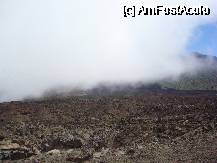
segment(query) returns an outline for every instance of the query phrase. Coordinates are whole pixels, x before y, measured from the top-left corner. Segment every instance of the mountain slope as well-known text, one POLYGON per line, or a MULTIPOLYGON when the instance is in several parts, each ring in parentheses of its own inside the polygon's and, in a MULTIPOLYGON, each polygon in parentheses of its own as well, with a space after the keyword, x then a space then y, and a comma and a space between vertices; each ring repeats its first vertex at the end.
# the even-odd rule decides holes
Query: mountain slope
POLYGON ((201 66, 197 71, 183 74, 177 79, 165 79, 161 81, 156 82, 147 84, 142 83, 132 84, 105 84, 105 83, 97 85, 96 87, 86 90, 81 89, 77 88, 76 89, 72 89, 65 87, 56 88, 45 92, 43 98, 62 98, 74 96, 109 96, 136 95, 140 95, 152 92, 173 91, 177 93, 188 93, 191 91, 213 91, 217 91, 217 57, 212 57, 205 55, 200 54, 195 52, 194 57, 201 66))
POLYGON ((163 81, 159 83, 162 89, 167 89, 186 90, 217 90, 217 57, 209 57, 205 55, 197 54, 195 54, 196 58, 206 66, 202 68, 202 69, 195 73, 187 73, 180 76, 178 80, 171 80, 163 81))

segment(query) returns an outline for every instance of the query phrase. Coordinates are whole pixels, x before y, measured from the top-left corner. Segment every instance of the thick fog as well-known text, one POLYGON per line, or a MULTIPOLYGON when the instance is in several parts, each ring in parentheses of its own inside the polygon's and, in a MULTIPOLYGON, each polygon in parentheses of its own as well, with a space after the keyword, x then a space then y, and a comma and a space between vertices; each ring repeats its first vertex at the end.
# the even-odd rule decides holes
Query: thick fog
POLYGON ((79 0, 0 0, 0 101, 21 99, 27 96, 35 96, 39 95, 48 89, 58 86, 64 86, 89 88, 102 82, 119 83, 133 83, 142 82, 146 83, 162 79, 168 77, 177 77, 182 73, 188 71, 193 71, 201 65, 187 55, 186 47, 193 38, 198 36, 193 35, 195 29, 202 25, 215 22, 216 18, 217 5, 216 0, 154 0, 127 1, 123 0, 93 0, 89 1, 79 0), (131 4, 149 6, 157 5, 172 6, 177 5, 198 6, 202 5, 210 7, 211 11, 211 16, 142 16, 135 18, 125 18, 123 14, 124 5, 133 5, 131 4))

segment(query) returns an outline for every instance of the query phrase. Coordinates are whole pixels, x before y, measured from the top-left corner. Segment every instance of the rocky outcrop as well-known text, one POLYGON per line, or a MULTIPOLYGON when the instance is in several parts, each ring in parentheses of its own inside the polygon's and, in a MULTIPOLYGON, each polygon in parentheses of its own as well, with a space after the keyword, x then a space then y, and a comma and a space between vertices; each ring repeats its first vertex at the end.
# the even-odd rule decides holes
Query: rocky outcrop
POLYGON ((30 149, 24 146, 20 146, 19 144, 15 143, 13 143, 9 140, 5 141, 1 141, 0 144, 0 160, 16 160, 25 159, 34 155, 34 152, 30 149))

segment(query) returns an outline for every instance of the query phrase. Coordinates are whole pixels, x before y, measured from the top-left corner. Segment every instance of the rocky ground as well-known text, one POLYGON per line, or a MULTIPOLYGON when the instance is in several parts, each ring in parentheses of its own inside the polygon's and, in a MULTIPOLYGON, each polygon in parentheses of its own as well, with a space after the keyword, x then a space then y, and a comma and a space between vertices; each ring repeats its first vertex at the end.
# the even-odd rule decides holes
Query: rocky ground
POLYGON ((129 163, 156 162, 217 162, 217 96, 214 94, 185 94, 167 93, 152 93, 136 96, 77 97, 60 99, 32 100, 20 102, 0 103, 0 162, 25 162, 40 163, 44 162, 53 163, 58 162, 62 163, 67 162, 88 162, 105 163, 122 162, 129 163))

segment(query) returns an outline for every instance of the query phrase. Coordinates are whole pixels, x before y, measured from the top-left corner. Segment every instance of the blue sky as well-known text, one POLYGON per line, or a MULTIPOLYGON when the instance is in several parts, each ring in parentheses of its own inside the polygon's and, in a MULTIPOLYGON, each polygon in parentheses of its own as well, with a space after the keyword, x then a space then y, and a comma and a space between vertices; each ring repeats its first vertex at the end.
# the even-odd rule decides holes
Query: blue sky
POLYGON ((214 23, 205 25, 203 25, 199 27, 194 31, 193 38, 190 42, 188 46, 188 50, 191 52, 198 52, 209 55, 213 55, 217 56, 217 22, 214 23))

